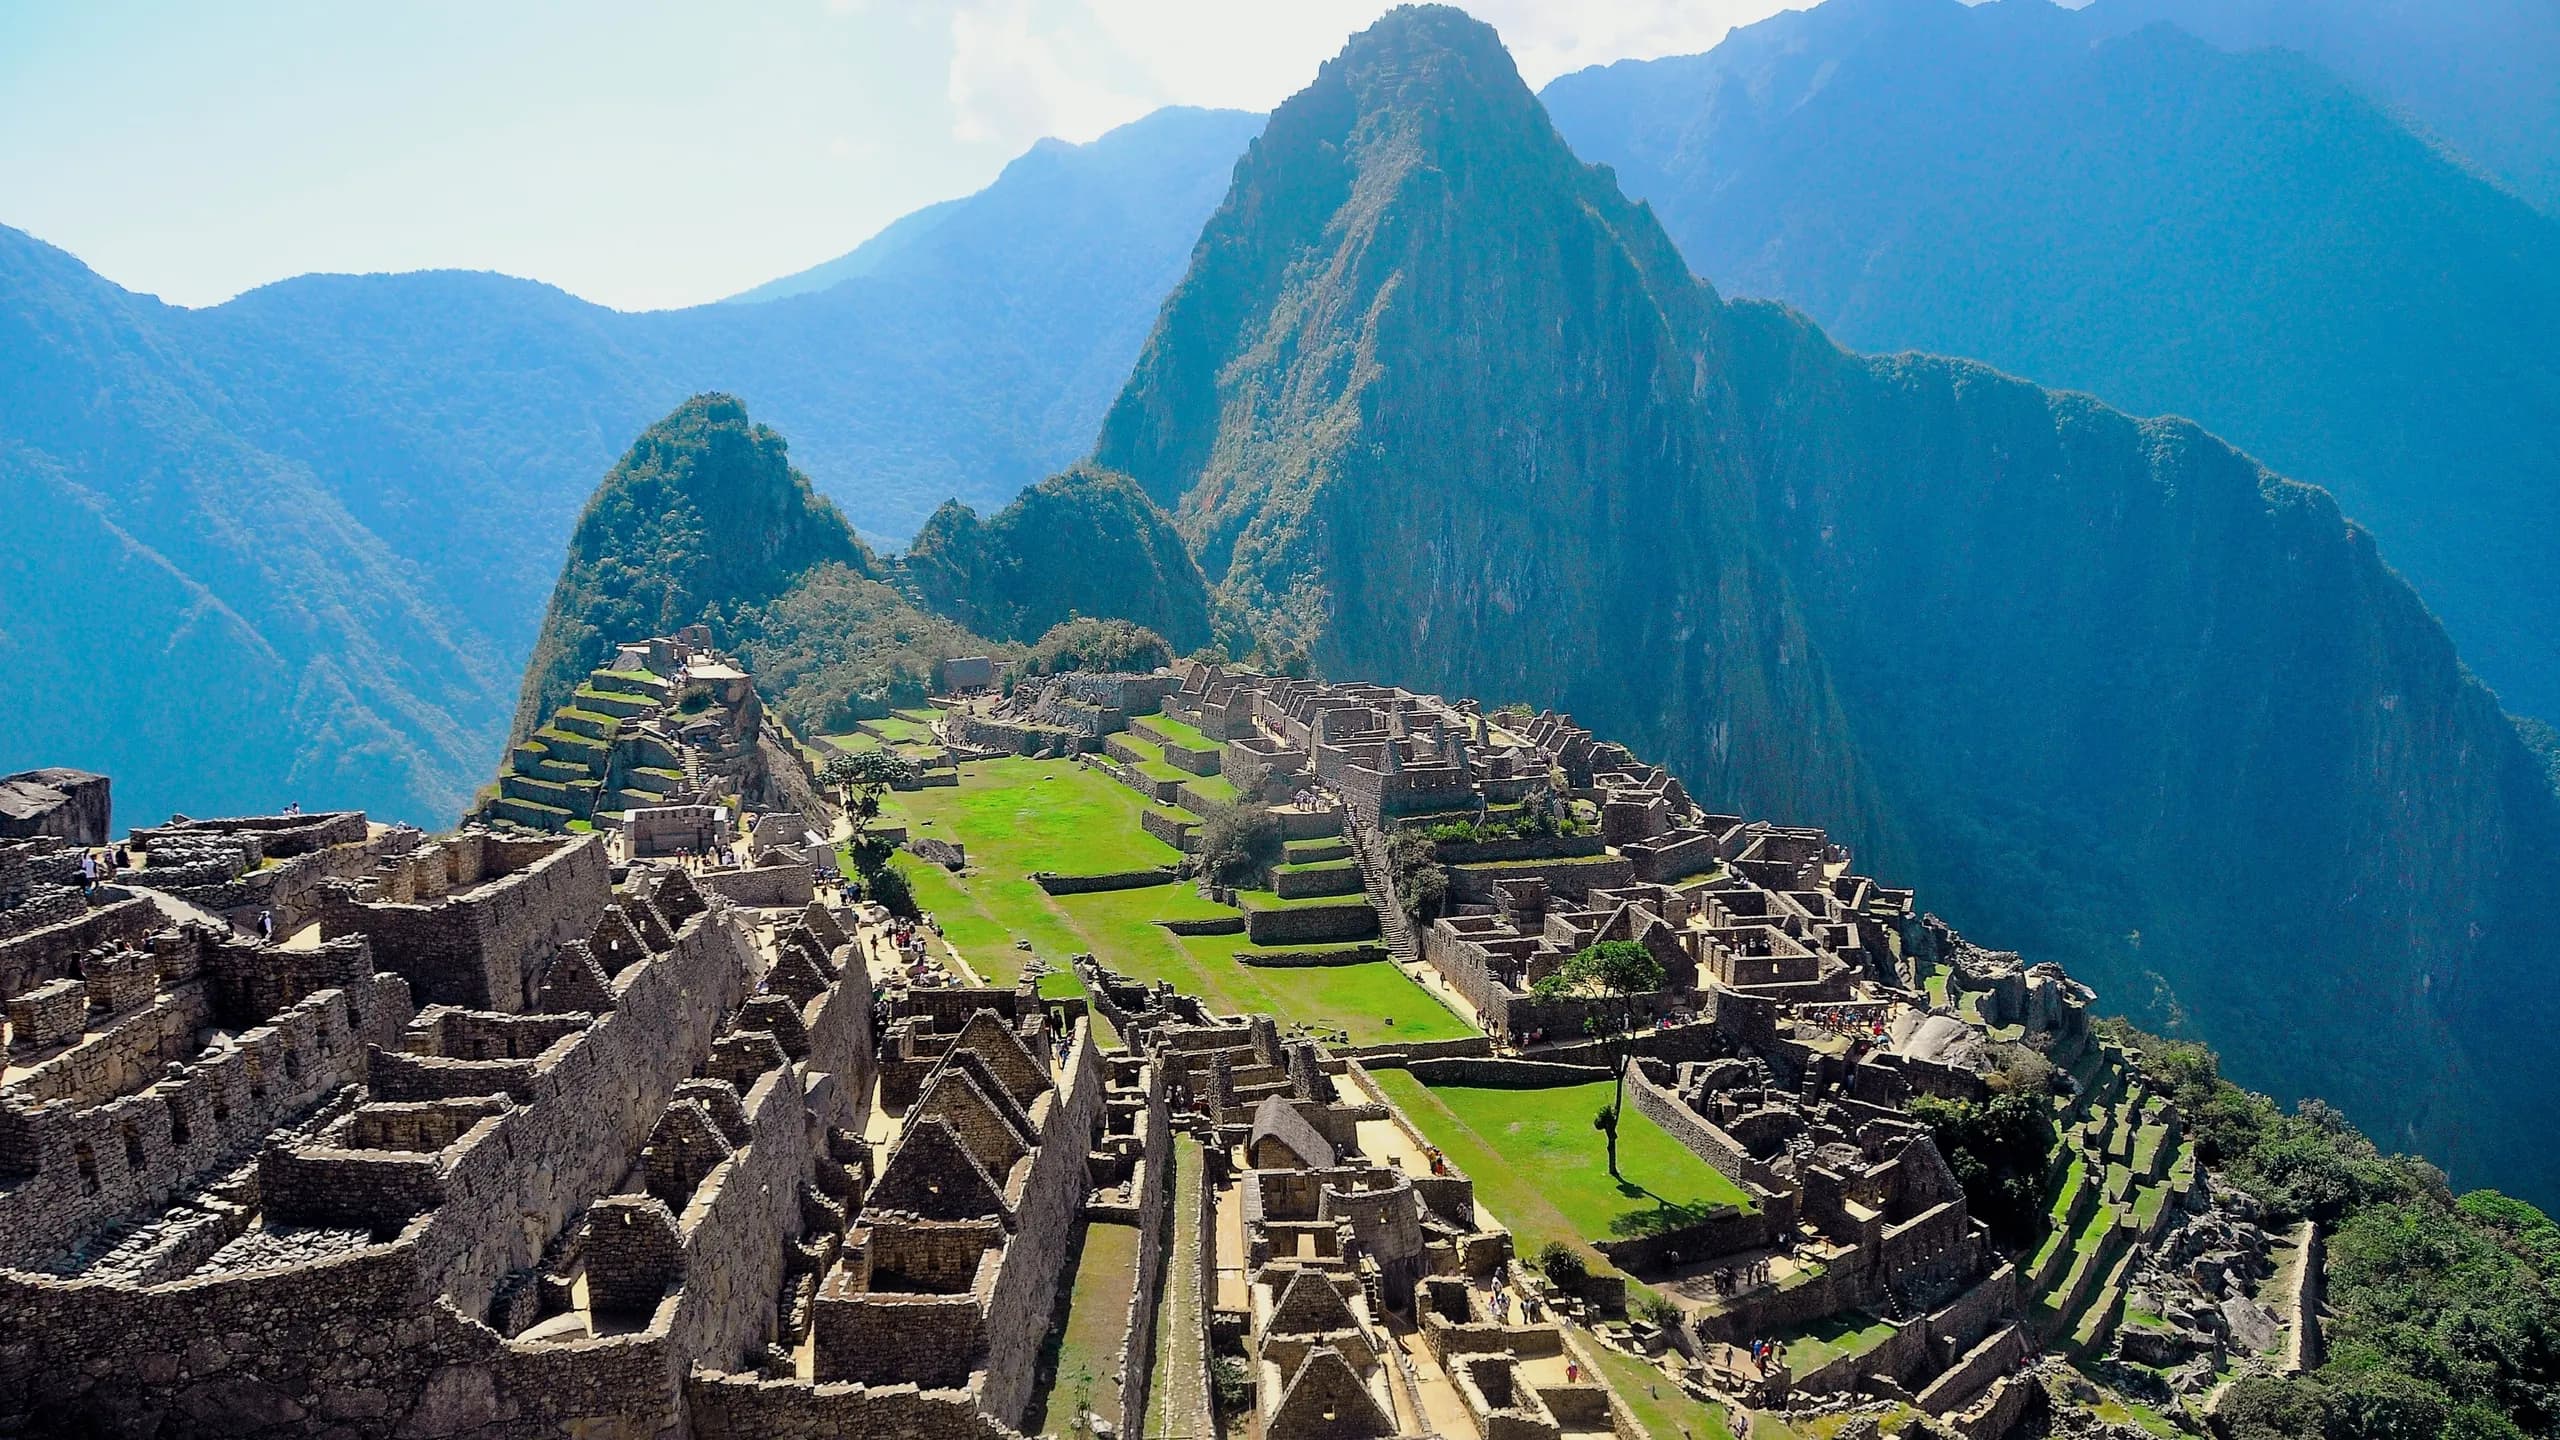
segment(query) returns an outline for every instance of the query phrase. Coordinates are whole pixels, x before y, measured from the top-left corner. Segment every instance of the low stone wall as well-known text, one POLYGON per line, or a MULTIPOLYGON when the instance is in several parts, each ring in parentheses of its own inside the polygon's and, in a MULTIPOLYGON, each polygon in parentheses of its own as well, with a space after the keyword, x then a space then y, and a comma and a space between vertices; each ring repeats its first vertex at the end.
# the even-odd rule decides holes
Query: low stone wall
POLYGON ((1638 1273, 1774 1245, 1785 1239, 1779 1218, 1768 1210, 1721 1206, 1705 1218, 1691 1224, 1652 1235, 1595 1242, 1595 1248, 1621 1268, 1638 1273))
POLYGON ((1358 944, 1317 950, 1281 951, 1239 950, 1232 956, 1239 964, 1258 968, 1317 968, 1372 963, 1389 959, 1389 952, 1382 945, 1358 944))
POLYGON ((815 892, 808 866, 784 864, 748 870, 716 871, 701 877, 702 887, 739 905, 768 908, 805 906, 813 900, 815 892))
POLYGON ((1314 869, 1276 869, 1272 875, 1274 891, 1280 898, 1291 899, 1358 895, 1363 889, 1361 874, 1356 863, 1345 860, 1338 862, 1322 862, 1314 869))
POLYGON ((1063 874, 1045 871, 1032 873, 1030 877, 1044 892, 1053 895, 1079 894, 1151 887, 1173 883, 1181 877, 1177 871, 1167 866, 1146 869, 1094 874, 1063 874))
POLYGON ((1280 824, 1284 840, 1297 840, 1332 837, 1343 834, 1343 815, 1339 808, 1315 811, 1295 810, 1276 810, 1272 812, 1280 824))
POLYGON ((981 1412, 972 1393, 955 1389, 921 1390, 912 1385, 813 1384, 804 1380, 766 1380, 750 1375, 696 1370, 685 1382, 686 1407, 693 1434, 701 1440, 834 1440, 846 1436, 897 1436, 904 1440, 1021 1440, 1016 1432, 981 1412))
POLYGON ((1367 1046, 1335 1047, 1336 1054, 1382 1068, 1410 1068, 1412 1062, 1454 1057, 1487 1056, 1493 1051, 1490 1037, 1477 1035, 1440 1041, 1418 1042, 1383 1042, 1367 1046))
POLYGON ((1200 823, 1197 817, 1181 810, 1161 807, 1152 807, 1140 813, 1140 823, 1142 830, 1179 850, 1189 850, 1191 834, 1200 823))
POLYGON ((1488 1055, 1478 1057, 1418 1058, 1408 1054, 1407 1070, 1426 1084, 1513 1089, 1543 1089, 1609 1080, 1612 1072, 1606 1067, 1572 1065, 1488 1055))
POLYGON ((1170 933, 1179 936, 1201 936, 1243 934, 1247 928, 1244 915, 1239 914, 1166 920, 1156 922, 1170 933))
POLYGON ((1601 835, 1583 835, 1530 836, 1474 841, 1439 841, 1434 843, 1435 858, 1445 865, 1591 857, 1605 854, 1605 846, 1601 835))
POLYGON ((1631 1068, 1627 1081, 1630 1105, 1723 1175, 1753 1192, 1777 1188, 1765 1165, 1751 1157, 1738 1142, 1679 1101, 1677 1097, 1645 1076, 1640 1068, 1631 1068))
POLYGON ((1246 932, 1256 946, 1367 939, 1379 933, 1378 912, 1362 900, 1346 899, 1343 904, 1323 906, 1290 906, 1245 910, 1246 932))
POLYGON ((1451 898, 1464 903, 1489 903, 1495 900, 1495 882, 1534 878, 1543 881, 1551 895, 1580 900, 1592 889, 1620 889, 1632 881, 1633 863, 1619 857, 1562 858, 1524 863, 1448 865, 1451 898))

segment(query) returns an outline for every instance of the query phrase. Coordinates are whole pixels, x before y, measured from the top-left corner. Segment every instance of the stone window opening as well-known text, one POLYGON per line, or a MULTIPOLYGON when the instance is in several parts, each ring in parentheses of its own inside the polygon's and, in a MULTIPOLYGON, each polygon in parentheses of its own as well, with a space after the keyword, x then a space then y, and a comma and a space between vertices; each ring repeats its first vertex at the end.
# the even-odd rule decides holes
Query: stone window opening
POLYGON ((225 1091, 217 1084, 212 1093, 211 1112, 217 1129, 227 1126, 230 1119, 230 1112, 225 1091))
POLYGON ((169 1117, 172 1145, 183 1147, 189 1143, 191 1131, 185 1107, 175 1096, 165 1101, 169 1117))
POLYGON ((146 1156, 137 1125, 133 1120, 128 1119, 121 1122, 119 1127, 124 1148, 126 1162, 130 1170, 139 1171, 146 1165, 146 1156))
POLYGON ((264 1071, 260 1055, 253 1050, 244 1052, 249 1092, 252 1100, 264 1100, 266 1093, 264 1071))
POLYGON ((74 1155, 82 1186, 84 1195, 97 1195, 101 1189, 95 1154, 89 1142, 83 1140, 75 1143, 74 1155))
POLYGON ((287 1048, 283 1055, 283 1069, 288 1080, 299 1081, 302 1077, 303 1066, 298 1048, 287 1048))

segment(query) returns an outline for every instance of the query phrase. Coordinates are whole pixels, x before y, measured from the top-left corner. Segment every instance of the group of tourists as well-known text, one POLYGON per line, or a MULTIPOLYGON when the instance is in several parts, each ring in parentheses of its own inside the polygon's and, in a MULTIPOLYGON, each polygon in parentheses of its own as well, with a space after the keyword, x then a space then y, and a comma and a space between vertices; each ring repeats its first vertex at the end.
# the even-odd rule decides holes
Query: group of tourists
POLYGON ((81 871, 84 896, 93 892, 100 884, 111 883, 117 874, 131 866, 130 852, 123 842, 108 847, 83 849, 81 857, 81 871))

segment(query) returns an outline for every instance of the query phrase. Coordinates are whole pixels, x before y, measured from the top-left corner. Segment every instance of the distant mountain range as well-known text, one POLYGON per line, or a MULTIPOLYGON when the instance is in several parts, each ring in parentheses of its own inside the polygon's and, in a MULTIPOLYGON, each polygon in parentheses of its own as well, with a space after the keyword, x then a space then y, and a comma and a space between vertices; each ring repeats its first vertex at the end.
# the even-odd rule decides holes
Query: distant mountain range
POLYGON ((983 192, 903 223, 846 259, 842 283, 765 302, 632 315, 592 306, 550 287, 478 273, 301 277, 199 311, 128 293, 28 235, 0 228, 0 495, 14 519, 0 553, 0 658, 34 698, 0 708, 0 767, 46 760, 113 772, 125 815, 157 821, 179 802, 243 811, 321 797, 428 824, 450 823, 499 752, 557 557, 584 500, 631 436, 696 391, 731 389, 789 428, 800 464, 861 530, 901 540, 950 497, 993 510, 1081 453, 1260 118, 1235 112, 1165 110, 1084 146, 1042 143, 983 192))
MULTIPOLYGON (((2108 0, 2076 13, 2035 0, 1833 0, 1740 29, 1709 54, 1580 71, 1546 87, 1546 106, 1581 157, 1612 166, 1629 194, 1650 203, 1694 269, 1728 293, 1785 299, 1856 348, 1964 355, 2143 414, 2188 415, 2280 469, 2327 485, 2460 640, 2465 657, 2516 712, 2560 717, 2560 568, 2550 563, 2560 501, 2560 223, 2483 179, 2332 74, 2289 51, 2226 53, 2170 25, 2135 26, 2147 14, 2206 15, 2234 38, 2330 36, 2307 18, 2314 9, 2334 20, 2332 51, 2402 74, 2381 58, 2352 23, 2391 9, 2368 0, 2235 6, 2108 0)), ((2442 51, 2465 35, 2455 11, 2482 21, 2527 6, 2426 6, 2422 28, 2442 51)), ((2560 100, 2560 49, 2542 24, 2545 99, 2560 100)), ((2439 89, 2416 97, 2455 123, 2464 112, 2439 89)), ((2557 128, 2534 138, 2560 151, 2557 128)))

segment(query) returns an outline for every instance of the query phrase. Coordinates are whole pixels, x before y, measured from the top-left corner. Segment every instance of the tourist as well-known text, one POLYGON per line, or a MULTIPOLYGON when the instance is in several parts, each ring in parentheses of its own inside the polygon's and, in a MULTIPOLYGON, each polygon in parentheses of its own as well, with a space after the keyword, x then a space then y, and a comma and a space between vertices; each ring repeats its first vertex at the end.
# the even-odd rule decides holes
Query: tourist
POLYGON ((99 878, 97 857, 94 852, 84 850, 81 859, 81 865, 84 893, 95 888, 99 878))
POLYGON ((274 932, 274 918, 271 910, 260 910, 257 923, 261 939, 272 943, 274 932))

